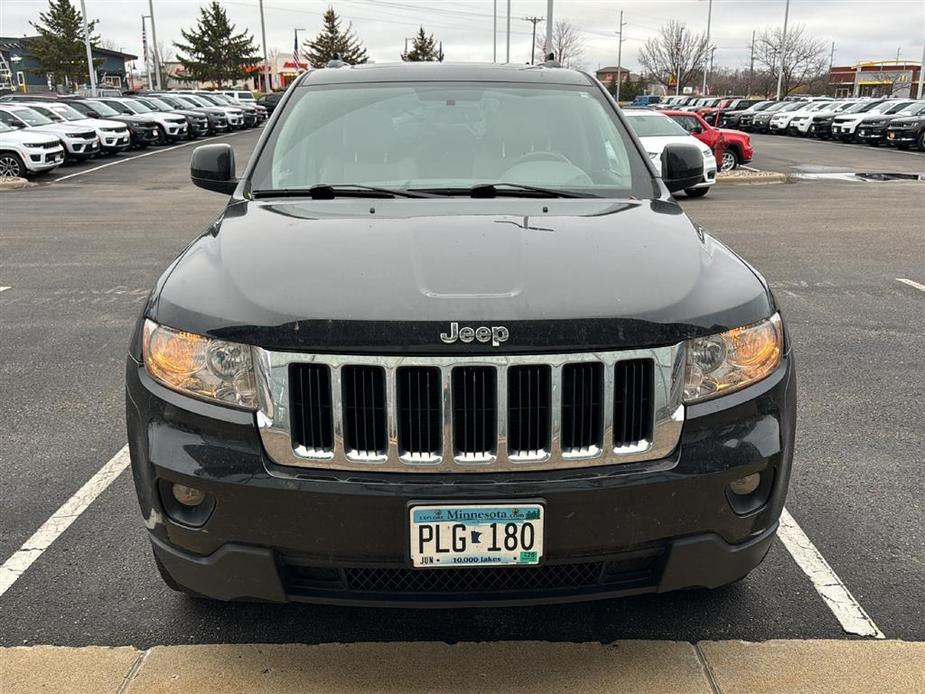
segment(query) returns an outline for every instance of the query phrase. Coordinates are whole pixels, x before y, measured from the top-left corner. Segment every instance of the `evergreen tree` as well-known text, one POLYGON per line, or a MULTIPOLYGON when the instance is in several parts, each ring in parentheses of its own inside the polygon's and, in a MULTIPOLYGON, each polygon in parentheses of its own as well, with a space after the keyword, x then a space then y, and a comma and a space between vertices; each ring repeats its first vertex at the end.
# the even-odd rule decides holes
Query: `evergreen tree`
MULTIPOLYGON (((38 32, 40 36, 30 42, 29 49, 37 59, 41 67, 36 72, 43 74, 51 73, 53 84, 60 84, 67 80, 73 82, 89 82, 89 76, 82 20, 82 16, 70 0, 49 0, 48 11, 40 13, 38 23, 29 21, 38 32)), ((97 20, 88 21, 91 45, 97 45, 100 38, 93 33, 97 20)), ((94 70, 101 64, 102 59, 94 59, 94 70)))
POLYGON ((402 60, 410 62, 443 62, 444 56, 441 48, 439 48, 432 34, 428 37, 425 33, 422 25, 413 40, 411 50, 402 55, 402 60))
POLYGON ((314 39, 303 43, 303 51, 310 65, 315 68, 323 67, 336 56, 345 63, 352 64, 359 64, 368 62, 367 52, 353 31, 351 22, 345 31, 341 30, 340 22, 332 6, 324 13, 322 30, 314 39))
POLYGON ((224 82, 234 82, 251 74, 251 68, 262 61, 251 36, 247 30, 235 34, 235 25, 230 23, 226 12, 217 1, 213 0, 207 8, 201 8, 197 26, 191 30, 180 30, 185 43, 174 42, 173 46, 187 55, 178 54, 177 58, 185 70, 178 78, 187 81, 209 81, 221 88, 224 82))

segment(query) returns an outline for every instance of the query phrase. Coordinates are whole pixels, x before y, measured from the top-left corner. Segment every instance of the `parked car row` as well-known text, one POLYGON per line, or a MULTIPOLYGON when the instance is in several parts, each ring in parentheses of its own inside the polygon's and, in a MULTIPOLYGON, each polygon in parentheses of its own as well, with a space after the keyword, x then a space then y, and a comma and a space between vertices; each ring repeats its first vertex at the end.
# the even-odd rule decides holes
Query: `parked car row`
POLYGON ((728 109, 705 116, 724 128, 735 128, 748 132, 807 136, 825 140, 833 139, 848 143, 864 143, 875 146, 885 143, 903 149, 913 146, 925 152, 925 101, 908 98, 849 98, 843 99, 818 98, 805 101, 762 101, 743 109, 728 109))
POLYGON ((257 104, 252 94, 243 91, 221 92, 191 90, 162 92, 139 92, 117 96, 98 96, 9 94, 0 99, 0 177, 39 175, 52 170, 66 161, 78 161, 97 156, 110 155, 129 149, 140 149, 261 125, 268 118, 268 109, 257 104))

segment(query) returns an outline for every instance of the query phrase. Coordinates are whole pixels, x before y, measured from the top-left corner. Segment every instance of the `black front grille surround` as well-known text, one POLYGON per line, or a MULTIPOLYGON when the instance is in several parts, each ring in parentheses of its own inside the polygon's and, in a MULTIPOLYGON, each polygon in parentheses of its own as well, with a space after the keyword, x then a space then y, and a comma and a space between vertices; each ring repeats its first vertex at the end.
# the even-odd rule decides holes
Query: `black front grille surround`
POLYGON ((279 465, 322 469, 391 472, 503 472, 581 468, 662 459, 672 454, 679 440, 685 412, 681 399, 684 354, 683 345, 635 350, 555 355, 403 356, 335 355, 274 352, 255 348, 255 358, 262 395, 257 417, 258 430, 268 456, 279 465), (327 374, 321 410, 329 409, 333 437, 310 436, 318 408, 308 410, 295 394, 306 387, 297 382, 298 366, 307 364, 327 374))

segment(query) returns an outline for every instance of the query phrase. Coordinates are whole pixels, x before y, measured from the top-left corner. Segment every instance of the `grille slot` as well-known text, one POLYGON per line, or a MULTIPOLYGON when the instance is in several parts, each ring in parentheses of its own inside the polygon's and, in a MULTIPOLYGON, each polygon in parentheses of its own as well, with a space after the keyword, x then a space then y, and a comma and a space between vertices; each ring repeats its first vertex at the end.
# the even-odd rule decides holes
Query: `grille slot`
POLYGON ((457 458, 467 462, 488 462, 495 452, 497 436, 497 396, 496 371, 494 367, 480 366, 455 367, 452 373, 453 426, 454 450, 457 458))
POLYGON ((435 460, 442 450, 442 386, 440 369, 433 367, 402 367, 396 371, 398 407, 398 432, 399 452, 402 457, 412 462, 425 462, 435 460))
POLYGON ((551 381, 551 368, 547 365, 512 366, 507 373, 508 395, 508 454, 515 459, 541 459, 548 453, 550 445, 551 381))
POLYGON ((344 435, 344 444, 348 457, 360 460, 379 460, 387 453, 387 425, 385 372, 381 367, 371 366, 344 366, 341 371, 344 435))
POLYGON ((574 455, 593 455, 600 449, 602 441, 603 415, 602 397, 603 385, 603 367, 601 363, 593 362, 565 364, 562 369, 561 444, 563 453, 574 455))
POLYGON ((291 364, 290 369, 290 402, 292 425, 292 436, 295 445, 303 448, 311 454, 320 455, 333 451, 333 430, 330 368, 326 365, 318 364, 291 364))
POLYGON ((644 440, 651 440, 653 424, 654 363, 648 359, 622 361, 615 364, 614 393, 614 446, 618 447, 636 444, 644 440))

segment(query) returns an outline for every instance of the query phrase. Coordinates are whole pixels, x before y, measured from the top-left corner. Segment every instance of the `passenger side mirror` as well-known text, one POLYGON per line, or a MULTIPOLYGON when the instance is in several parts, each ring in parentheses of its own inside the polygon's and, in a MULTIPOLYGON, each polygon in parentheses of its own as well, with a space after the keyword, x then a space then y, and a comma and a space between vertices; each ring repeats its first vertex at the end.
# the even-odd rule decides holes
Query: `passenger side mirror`
POLYGON ((190 166, 190 173, 193 184, 204 189, 229 195, 233 193, 239 181, 235 176, 235 165, 234 152, 231 146, 227 144, 211 144, 197 147, 193 153, 190 166))
POLYGON ((665 146, 661 155, 661 165, 662 179, 669 191, 674 192, 692 187, 702 181, 704 173, 704 160, 699 148, 695 144, 675 143, 665 146))

